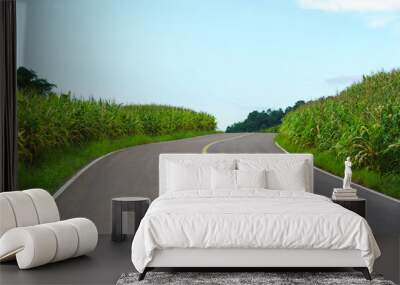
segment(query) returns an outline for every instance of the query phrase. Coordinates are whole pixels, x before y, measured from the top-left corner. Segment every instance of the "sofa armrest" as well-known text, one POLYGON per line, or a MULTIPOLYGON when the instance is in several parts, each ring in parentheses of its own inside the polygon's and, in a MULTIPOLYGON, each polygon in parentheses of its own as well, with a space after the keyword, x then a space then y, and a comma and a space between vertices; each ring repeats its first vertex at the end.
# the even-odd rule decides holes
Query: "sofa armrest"
POLYGON ((97 244, 98 238, 98 233, 95 224, 86 218, 76 218, 68 220, 26 227, 19 227, 8 230, 0 239, 0 261, 10 260, 15 257, 18 263, 19 269, 26 269, 82 255, 94 250, 97 244))
POLYGON ((49 229, 40 225, 34 226, 14 228, 6 232, 0 239, 0 261, 10 260, 16 257, 19 267, 22 269, 30 268, 51 262, 55 254, 57 247, 57 242, 52 231, 49 229))

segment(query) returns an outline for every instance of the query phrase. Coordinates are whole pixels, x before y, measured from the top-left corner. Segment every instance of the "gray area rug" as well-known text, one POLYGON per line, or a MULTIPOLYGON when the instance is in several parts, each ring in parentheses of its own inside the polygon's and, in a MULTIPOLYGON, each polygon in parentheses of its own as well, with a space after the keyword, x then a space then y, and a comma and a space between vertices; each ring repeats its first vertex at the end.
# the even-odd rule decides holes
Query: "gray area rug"
POLYGON ((170 284, 174 285, 193 284, 211 284, 215 285, 248 284, 263 284, 274 285, 281 284, 285 285, 300 284, 326 284, 331 285, 364 284, 395 285, 395 283, 384 279, 379 275, 372 275, 373 281, 366 280, 361 273, 357 272, 275 272, 200 272, 148 272, 144 280, 138 282, 138 273, 134 273, 122 274, 116 285, 137 285, 155 284, 159 285, 170 284))

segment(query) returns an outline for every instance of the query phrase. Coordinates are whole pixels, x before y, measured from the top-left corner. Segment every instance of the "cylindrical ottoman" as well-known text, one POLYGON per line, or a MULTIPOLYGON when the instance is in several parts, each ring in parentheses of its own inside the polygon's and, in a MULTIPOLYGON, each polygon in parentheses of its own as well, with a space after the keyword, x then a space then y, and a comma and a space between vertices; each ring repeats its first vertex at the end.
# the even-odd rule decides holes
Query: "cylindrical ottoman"
POLYGON ((78 256, 83 255, 95 249, 98 239, 98 233, 95 224, 86 218, 75 218, 67 220, 33 226, 13 228, 5 233, 0 239, 0 260, 7 260, 16 256, 17 262, 20 269, 26 269, 42 265, 47 263, 54 262, 78 256))

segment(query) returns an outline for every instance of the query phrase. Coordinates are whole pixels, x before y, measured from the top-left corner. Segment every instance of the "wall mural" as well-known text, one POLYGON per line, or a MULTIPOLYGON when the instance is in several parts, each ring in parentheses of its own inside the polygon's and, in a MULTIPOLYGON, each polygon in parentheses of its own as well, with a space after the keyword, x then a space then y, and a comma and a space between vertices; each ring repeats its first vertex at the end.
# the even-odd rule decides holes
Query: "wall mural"
POLYGON ((398 259, 399 243, 398 221, 386 218, 399 210, 400 188, 400 42, 399 32, 400 20, 397 7, 365 5, 360 0, 355 4, 328 5, 331 1, 235 1, 59 0, 17 0, 18 36, 17 58, 18 62, 18 147, 19 155, 18 184, 20 189, 42 188, 53 194, 64 218, 80 216, 89 217, 102 233, 110 233, 111 198, 122 196, 142 196, 154 200, 158 195, 158 158, 160 153, 263 153, 274 152, 310 153, 314 155, 314 165, 323 170, 315 170, 314 192, 330 197, 334 188, 342 186, 346 159, 351 168, 351 185, 348 176, 346 184, 356 188, 360 196, 368 199, 367 219, 375 235, 390 239, 390 252, 376 265, 394 280, 400 278, 388 261, 398 259))

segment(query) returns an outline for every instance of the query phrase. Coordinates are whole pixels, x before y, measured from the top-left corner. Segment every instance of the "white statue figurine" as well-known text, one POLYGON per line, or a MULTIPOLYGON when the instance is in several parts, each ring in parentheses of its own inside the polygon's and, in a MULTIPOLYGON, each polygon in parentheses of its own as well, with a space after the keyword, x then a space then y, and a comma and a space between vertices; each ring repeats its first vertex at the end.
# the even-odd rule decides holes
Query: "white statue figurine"
POLYGON ((345 170, 343 182, 343 189, 352 189, 351 186, 352 173, 352 169, 351 168, 352 164, 350 160, 350 156, 349 158, 348 156, 345 162, 345 170))

